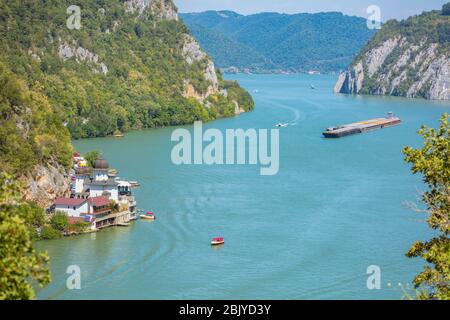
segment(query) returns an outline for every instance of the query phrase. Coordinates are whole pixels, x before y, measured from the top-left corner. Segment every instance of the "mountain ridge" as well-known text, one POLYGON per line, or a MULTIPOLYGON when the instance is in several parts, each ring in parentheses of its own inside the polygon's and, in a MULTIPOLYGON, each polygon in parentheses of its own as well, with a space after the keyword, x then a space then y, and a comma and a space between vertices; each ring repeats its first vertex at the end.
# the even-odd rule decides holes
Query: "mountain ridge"
POLYGON ((234 68, 241 71, 247 69, 252 72, 306 72, 310 70, 318 70, 324 72, 335 72, 347 68, 359 50, 370 38, 374 34, 374 30, 369 30, 365 19, 357 17, 347 16, 339 12, 286 14, 271 12, 266 12, 249 15, 243 15, 230 11, 206 11, 201 13, 183 13, 179 15, 194 35, 220 68, 227 70, 234 68), (244 62, 239 65, 236 61, 248 61, 246 54, 236 54, 237 50, 233 46, 238 45, 252 50, 251 57, 257 53, 255 63, 244 62), (212 33, 215 38, 224 38, 228 39, 221 48, 212 44, 208 38, 212 33), (204 28, 208 28, 208 35, 205 34, 204 28), (353 40, 348 46, 349 38, 353 40))

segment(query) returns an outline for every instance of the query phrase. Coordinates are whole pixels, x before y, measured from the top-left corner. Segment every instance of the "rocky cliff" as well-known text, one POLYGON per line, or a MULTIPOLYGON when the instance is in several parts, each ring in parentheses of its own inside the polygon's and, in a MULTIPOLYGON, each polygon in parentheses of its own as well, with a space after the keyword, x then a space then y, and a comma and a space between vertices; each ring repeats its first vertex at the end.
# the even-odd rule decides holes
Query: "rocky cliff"
POLYGON ((450 100, 450 17, 442 15, 440 11, 433 11, 401 21, 389 21, 366 46, 354 61, 350 69, 341 73, 335 87, 335 93, 386 95, 401 96, 411 98, 423 97, 427 99, 450 100))
POLYGON ((23 190, 23 196, 25 200, 34 202, 43 208, 49 208, 56 198, 66 196, 70 196, 70 177, 66 168, 58 164, 48 164, 38 165, 29 173, 23 176, 19 179, 25 187, 23 190))
POLYGON ((66 195, 69 191, 69 181, 67 172, 73 150, 71 146, 69 133, 55 114, 55 109, 49 104, 47 99, 39 93, 29 89, 25 82, 10 71, 4 64, 0 63, 0 115, 0 160, 1 174, 5 172, 20 181, 25 200, 32 201, 43 207, 48 207, 56 197, 66 195))

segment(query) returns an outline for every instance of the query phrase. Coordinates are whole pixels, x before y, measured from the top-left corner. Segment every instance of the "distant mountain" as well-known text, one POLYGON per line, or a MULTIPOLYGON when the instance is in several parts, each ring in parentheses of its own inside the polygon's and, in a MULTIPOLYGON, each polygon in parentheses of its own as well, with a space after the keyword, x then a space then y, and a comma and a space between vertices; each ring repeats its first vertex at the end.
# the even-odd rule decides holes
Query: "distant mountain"
POLYGON ((437 100, 450 100, 450 12, 432 11, 415 16, 403 21, 390 20, 383 27, 362 50, 348 71, 342 72, 334 90, 339 93, 366 94, 403 96, 411 98, 419 97, 437 100))
POLYGON ((242 70, 246 68, 253 72, 271 72, 280 71, 303 72, 311 70, 318 70, 322 72, 330 72, 346 69, 359 51, 373 35, 374 31, 367 28, 366 20, 362 18, 346 16, 336 12, 311 14, 304 13, 291 15, 275 13, 263 13, 246 16, 230 11, 209 11, 201 13, 185 13, 180 16, 204 49, 212 58, 218 67, 225 69, 232 67, 242 70))
POLYGON ((201 44, 203 49, 212 56, 215 64, 220 68, 233 66, 241 70, 251 66, 254 69, 266 69, 271 68, 275 69, 278 67, 274 64, 255 49, 230 38, 219 32, 211 30, 206 27, 196 24, 195 24, 190 27, 190 31, 194 34, 196 38, 201 44))

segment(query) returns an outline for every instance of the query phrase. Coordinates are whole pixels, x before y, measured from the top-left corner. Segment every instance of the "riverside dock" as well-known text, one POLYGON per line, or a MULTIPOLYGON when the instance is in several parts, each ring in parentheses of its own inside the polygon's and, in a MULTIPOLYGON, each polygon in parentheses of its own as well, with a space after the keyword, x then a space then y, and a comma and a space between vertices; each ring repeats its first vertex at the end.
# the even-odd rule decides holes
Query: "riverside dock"
POLYGON ((335 127, 328 128, 323 134, 326 138, 339 138, 355 134, 358 134, 393 126, 398 125, 402 122, 400 118, 394 116, 393 113, 389 113, 386 118, 378 118, 359 122, 335 127))

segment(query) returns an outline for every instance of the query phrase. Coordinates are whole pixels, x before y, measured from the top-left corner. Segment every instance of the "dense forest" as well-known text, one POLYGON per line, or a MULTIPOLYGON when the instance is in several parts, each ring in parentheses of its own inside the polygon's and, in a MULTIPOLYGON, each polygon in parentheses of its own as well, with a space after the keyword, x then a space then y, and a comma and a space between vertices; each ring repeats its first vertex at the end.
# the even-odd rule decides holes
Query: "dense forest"
POLYGON ((23 81, 23 86, 44 96, 54 113, 64 123, 74 139, 110 135, 117 131, 125 132, 129 130, 191 123, 197 120, 207 121, 233 115, 236 107, 232 96, 246 112, 254 107, 250 95, 234 83, 226 83, 218 73, 217 91, 206 93, 211 82, 204 74, 209 61, 208 57, 187 64, 184 50, 185 38, 190 32, 179 20, 162 18, 162 10, 176 10, 171 0, 152 0, 145 11, 131 10, 133 2, 120 0, 78 0, 81 28, 67 28, 68 19, 77 11, 68 10, 73 1, 47 0, 0 0, 0 62, 23 81), (191 84, 202 100, 185 96, 186 84, 191 84), (228 87, 228 94, 223 94, 224 87, 228 87))
POLYGON ((197 40, 201 43, 203 48, 212 56, 216 65, 223 68, 235 67, 241 70, 249 68, 253 71, 262 70, 276 70, 281 68, 273 63, 260 52, 248 45, 241 43, 236 40, 227 37, 226 35, 208 28, 199 24, 193 24, 189 26, 190 30, 195 36, 197 40))
POLYGON ((3 172, 7 172, 15 176, 22 175, 28 173, 38 164, 53 162, 68 166, 72 155, 72 148, 70 142, 70 135, 46 97, 40 93, 27 88, 26 82, 14 75, 4 64, 0 63, 0 165, 3 172))
POLYGON ((338 71, 347 68, 355 56, 374 34, 376 30, 370 30, 367 26, 366 18, 352 17, 335 12, 311 14, 296 14, 292 15, 275 13, 263 13, 246 16, 230 11, 208 11, 201 13, 191 13, 181 14, 182 18, 206 51, 210 54, 218 66, 222 68, 236 67, 242 70, 247 68, 254 72, 273 72, 280 71, 303 72, 311 70, 318 70, 324 72, 338 71))

